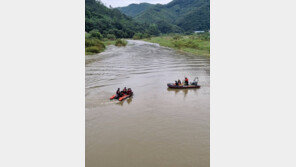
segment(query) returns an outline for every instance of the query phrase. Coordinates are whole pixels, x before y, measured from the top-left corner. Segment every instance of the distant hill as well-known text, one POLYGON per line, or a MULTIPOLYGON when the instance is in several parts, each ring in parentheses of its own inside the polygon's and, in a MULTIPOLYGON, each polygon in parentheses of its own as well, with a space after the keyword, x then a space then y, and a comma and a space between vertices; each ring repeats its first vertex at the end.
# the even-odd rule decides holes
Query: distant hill
POLYGON ((126 7, 121 7, 117 8, 119 10, 123 13, 127 15, 127 16, 134 17, 138 15, 142 12, 146 10, 150 7, 154 6, 154 5, 147 3, 141 3, 139 4, 131 4, 126 7))
POLYGON ((118 38, 132 38, 137 33, 141 33, 151 35, 159 35, 159 33, 176 33, 191 32, 199 30, 210 30, 210 0, 174 0, 169 3, 164 5, 158 4, 155 5, 146 3, 136 4, 132 4, 126 7, 116 8, 109 8, 104 5, 98 0, 85 0, 85 27, 86 33, 96 28, 105 38, 109 34, 114 35, 118 38))
POLYGON ((126 15, 121 13, 118 9, 112 9, 108 8, 101 3, 100 1, 92 0, 85 0, 85 31, 88 32, 94 29, 95 29, 99 30, 102 35, 107 36, 107 34, 113 34, 118 38, 132 38, 135 33, 140 32, 142 33, 146 31, 147 27, 146 25, 136 22, 130 17, 126 16, 126 15))
POLYGON ((145 3, 145 5, 138 4, 134 4, 124 7, 119 8, 120 11, 125 14, 134 18, 138 23, 156 24, 162 33, 173 32, 191 31, 202 30, 210 30, 210 0, 174 0, 166 5, 159 5, 161 4, 154 5, 145 3))

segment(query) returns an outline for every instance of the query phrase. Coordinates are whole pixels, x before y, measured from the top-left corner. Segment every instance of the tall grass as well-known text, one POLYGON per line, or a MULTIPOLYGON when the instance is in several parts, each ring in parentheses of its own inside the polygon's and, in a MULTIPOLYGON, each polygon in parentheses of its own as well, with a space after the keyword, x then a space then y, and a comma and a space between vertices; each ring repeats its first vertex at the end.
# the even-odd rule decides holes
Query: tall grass
POLYGON ((86 38, 85 41, 85 52, 87 55, 92 54, 99 53, 105 50, 106 47, 104 43, 97 39, 93 38, 86 38))
POLYGON ((151 35, 146 33, 136 33, 135 35, 134 33, 133 39, 137 40, 146 38, 150 39, 151 37, 151 35))
POLYGON ((160 37, 153 37, 150 39, 143 39, 146 41, 160 44, 162 46, 168 47, 185 52, 197 55, 201 55, 210 56, 210 34, 208 33, 201 33, 203 34, 183 35, 177 34, 158 36, 160 37))
POLYGON ((115 46, 126 46, 127 45, 127 41, 122 39, 117 39, 115 43, 115 46))
POLYGON ((127 45, 127 41, 123 39, 112 40, 105 38, 101 39, 95 38, 88 36, 85 39, 85 53, 86 55, 90 55, 103 52, 106 48, 107 45, 126 46, 127 45))

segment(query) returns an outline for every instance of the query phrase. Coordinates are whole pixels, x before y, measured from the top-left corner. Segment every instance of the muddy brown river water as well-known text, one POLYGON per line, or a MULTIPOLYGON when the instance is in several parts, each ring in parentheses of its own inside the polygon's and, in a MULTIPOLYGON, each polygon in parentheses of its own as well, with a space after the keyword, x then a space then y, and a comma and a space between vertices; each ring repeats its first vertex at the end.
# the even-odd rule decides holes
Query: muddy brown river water
POLYGON ((86 120, 85 124, 86 128, 86 167, 210 167, 210 60, 206 57, 197 56, 178 53, 171 49, 159 46, 159 45, 141 41, 129 40, 126 47, 109 46, 105 52, 95 55, 86 56, 86 120), (172 90, 168 89, 166 84, 179 79, 183 80, 186 75, 191 82, 198 75, 201 89, 181 90, 172 90), (109 97, 113 95, 118 87, 122 88, 125 86, 132 89, 134 93, 133 97, 122 102, 114 101, 110 101, 109 97))

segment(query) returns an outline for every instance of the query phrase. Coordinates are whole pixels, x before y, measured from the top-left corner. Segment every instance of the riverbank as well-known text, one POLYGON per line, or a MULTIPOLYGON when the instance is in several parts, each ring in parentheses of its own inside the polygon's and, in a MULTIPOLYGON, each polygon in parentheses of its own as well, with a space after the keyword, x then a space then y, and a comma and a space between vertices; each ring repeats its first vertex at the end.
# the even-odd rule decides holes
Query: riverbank
POLYGON ((122 46, 126 46, 127 42, 125 40, 121 39, 114 40, 106 39, 101 40, 93 38, 90 38, 85 40, 85 55, 91 55, 103 52, 109 44, 110 45, 114 45, 119 47, 122 46))
POLYGON ((180 36, 182 35, 166 35, 154 37, 143 39, 145 41, 153 43, 158 43, 159 45, 172 48, 176 50, 197 55, 210 56, 210 37, 209 33, 204 33, 202 34, 186 35, 180 36))

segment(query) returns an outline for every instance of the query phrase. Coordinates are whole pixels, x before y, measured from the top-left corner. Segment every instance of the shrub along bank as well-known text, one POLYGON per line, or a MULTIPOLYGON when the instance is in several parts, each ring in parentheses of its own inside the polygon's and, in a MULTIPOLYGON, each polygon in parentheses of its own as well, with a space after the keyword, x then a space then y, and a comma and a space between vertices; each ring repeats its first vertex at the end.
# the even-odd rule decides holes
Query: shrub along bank
POLYGON ((207 31, 206 33, 189 35, 166 35, 155 37, 143 39, 145 41, 151 42, 153 43, 157 43, 162 46, 173 48, 180 51, 197 55, 210 56, 210 35, 207 31))
POLYGON ((126 46, 128 41, 121 39, 114 40, 117 38, 114 35, 110 34, 106 36, 108 38, 104 38, 104 36, 100 34, 100 32, 96 30, 93 30, 88 33, 85 34, 85 53, 86 55, 90 55, 99 53, 103 52, 106 48, 107 45, 126 46))

